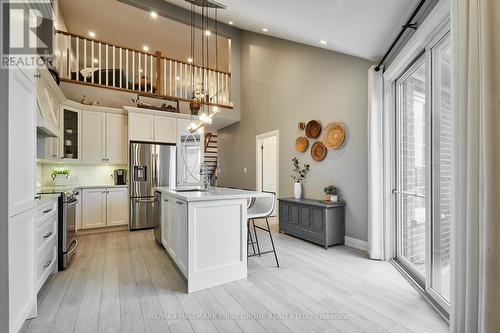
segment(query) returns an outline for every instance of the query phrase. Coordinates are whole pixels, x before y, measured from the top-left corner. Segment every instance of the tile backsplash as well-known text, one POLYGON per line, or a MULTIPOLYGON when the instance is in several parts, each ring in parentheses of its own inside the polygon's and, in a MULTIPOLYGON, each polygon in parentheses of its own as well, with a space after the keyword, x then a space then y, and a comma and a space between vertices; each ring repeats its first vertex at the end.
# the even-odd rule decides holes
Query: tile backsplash
POLYGON ((128 169, 128 165, 85 165, 69 164, 47 163, 37 162, 37 186, 50 186, 54 184, 51 175, 54 168, 66 168, 70 169, 70 175, 68 179, 68 185, 110 185, 114 184, 113 177, 113 171, 116 169, 128 169))

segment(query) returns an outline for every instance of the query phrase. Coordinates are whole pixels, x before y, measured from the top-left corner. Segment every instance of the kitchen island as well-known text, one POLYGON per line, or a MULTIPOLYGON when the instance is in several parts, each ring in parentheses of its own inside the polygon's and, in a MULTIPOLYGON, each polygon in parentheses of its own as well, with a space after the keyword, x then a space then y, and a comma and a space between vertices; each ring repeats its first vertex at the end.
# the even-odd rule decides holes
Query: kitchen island
POLYGON ((265 193, 217 187, 213 187, 206 190, 198 188, 156 188, 157 212, 157 224, 161 224, 161 242, 183 278, 187 284, 188 293, 212 287, 247 277, 247 199, 267 196, 271 194, 265 193))

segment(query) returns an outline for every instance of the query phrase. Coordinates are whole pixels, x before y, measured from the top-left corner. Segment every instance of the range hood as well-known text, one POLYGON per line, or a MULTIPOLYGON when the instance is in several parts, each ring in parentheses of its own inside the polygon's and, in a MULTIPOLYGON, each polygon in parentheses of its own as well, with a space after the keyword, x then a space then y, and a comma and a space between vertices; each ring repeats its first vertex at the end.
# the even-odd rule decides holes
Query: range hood
POLYGON ((37 99, 36 104, 37 120, 36 125, 37 123, 37 135, 41 136, 54 137, 58 137, 58 129, 56 125, 48 119, 46 118, 48 118, 41 107, 39 102, 37 99))

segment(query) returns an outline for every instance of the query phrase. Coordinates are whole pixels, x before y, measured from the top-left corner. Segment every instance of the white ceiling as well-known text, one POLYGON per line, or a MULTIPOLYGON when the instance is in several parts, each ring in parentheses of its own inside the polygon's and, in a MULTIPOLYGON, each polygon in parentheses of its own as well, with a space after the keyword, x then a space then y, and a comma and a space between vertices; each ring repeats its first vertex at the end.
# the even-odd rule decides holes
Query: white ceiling
MULTIPOLYGON (((217 0, 228 8, 219 11, 219 21, 232 21, 236 27, 255 32, 264 33, 261 28, 266 27, 269 35, 285 39, 341 52, 373 60, 380 60, 419 0, 249 0, 217 0), (320 44, 319 40, 327 40, 327 45, 320 44)), ((170 3, 189 9, 191 5, 184 0, 164 0, 170 3)))

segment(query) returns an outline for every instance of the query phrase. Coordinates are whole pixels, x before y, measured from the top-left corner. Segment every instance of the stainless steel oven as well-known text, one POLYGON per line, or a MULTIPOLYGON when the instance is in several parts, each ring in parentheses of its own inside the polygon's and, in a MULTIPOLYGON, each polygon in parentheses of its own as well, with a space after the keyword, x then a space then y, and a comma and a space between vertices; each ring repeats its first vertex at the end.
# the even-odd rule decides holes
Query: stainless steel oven
POLYGON ((37 194, 41 197, 45 194, 59 194, 58 203, 58 269, 61 271, 67 267, 78 245, 77 237, 76 218, 76 210, 78 202, 78 197, 79 193, 76 189, 69 187, 53 186, 55 187, 48 187, 40 188, 37 194))
POLYGON ((64 270, 68 265, 78 245, 76 223, 76 206, 78 202, 77 196, 79 191, 63 192, 62 199, 62 225, 60 225, 60 235, 59 239, 60 243, 59 252, 59 270, 64 270))

